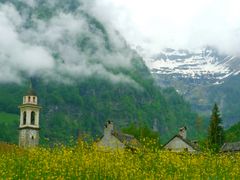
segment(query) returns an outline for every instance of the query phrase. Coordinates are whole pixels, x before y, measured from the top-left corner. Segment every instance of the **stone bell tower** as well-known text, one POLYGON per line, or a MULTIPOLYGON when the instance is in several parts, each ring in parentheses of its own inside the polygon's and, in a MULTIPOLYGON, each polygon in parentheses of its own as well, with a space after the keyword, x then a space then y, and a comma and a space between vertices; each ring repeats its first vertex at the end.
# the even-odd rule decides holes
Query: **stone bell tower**
POLYGON ((38 98, 35 92, 32 88, 31 84, 29 90, 27 93, 23 98, 23 104, 19 106, 20 111, 20 115, 19 134, 19 146, 25 148, 30 147, 34 147, 38 146, 39 142, 39 129, 40 131, 39 124, 39 116, 41 107, 38 104, 38 98))

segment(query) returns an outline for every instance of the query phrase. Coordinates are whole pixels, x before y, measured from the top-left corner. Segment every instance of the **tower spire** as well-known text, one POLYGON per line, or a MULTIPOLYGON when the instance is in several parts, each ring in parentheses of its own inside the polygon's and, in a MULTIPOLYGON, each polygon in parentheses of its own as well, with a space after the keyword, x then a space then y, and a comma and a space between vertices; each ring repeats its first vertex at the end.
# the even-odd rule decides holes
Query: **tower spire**
POLYGON ((30 78, 29 87, 29 89, 33 89, 32 86, 32 78, 30 78))
POLYGON ((36 93, 33 88, 32 82, 32 78, 30 78, 29 83, 29 88, 26 95, 29 96, 37 96, 36 93))

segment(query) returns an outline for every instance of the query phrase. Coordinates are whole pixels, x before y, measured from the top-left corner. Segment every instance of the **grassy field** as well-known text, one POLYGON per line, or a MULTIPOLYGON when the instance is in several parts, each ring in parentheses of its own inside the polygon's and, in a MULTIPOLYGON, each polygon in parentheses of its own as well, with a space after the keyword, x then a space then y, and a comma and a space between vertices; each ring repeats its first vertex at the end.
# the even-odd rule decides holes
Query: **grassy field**
POLYGON ((0 112, 0 141, 4 141, 3 140, 8 142, 17 143, 18 129, 19 121, 19 117, 18 115, 2 112, 0 112))
POLYGON ((146 150, 140 150, 134 153, 127 151, 119 151, 105 152, 97 150, 94 146, 89 146, 81 143, 74 147, 69 147, 59 146, 55 148, 39 148, 24 150, 12 145, 0 144, 0 177, 3 179, 236 179, 240 178, 240 154, 216 154, 204 153, 193 155, 186 153, 175 154, 176 153, 157 150, 153 151, 146 150))
POLYGON ((18 115, 2 112, 0 112, 0 123, 13 124, 19 121, 19 116, 18 115))

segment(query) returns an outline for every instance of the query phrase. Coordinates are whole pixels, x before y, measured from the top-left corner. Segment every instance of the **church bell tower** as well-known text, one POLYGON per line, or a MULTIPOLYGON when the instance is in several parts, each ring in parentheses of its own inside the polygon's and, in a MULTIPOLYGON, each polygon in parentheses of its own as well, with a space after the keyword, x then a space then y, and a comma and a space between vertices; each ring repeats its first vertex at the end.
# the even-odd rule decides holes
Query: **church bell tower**
POLYGON ((38 146, 39 142, 39 129, 40 131, 39 124, 39 116, 41 107, 38 104, 38 98, 35 92, 32 88, 31 84, 29 90, 27 93, 23 98, 23 104, 19 106, 20 111, 20 115, 19 134, 19 146, 25 148, 30 147, 34 147, 38 146))

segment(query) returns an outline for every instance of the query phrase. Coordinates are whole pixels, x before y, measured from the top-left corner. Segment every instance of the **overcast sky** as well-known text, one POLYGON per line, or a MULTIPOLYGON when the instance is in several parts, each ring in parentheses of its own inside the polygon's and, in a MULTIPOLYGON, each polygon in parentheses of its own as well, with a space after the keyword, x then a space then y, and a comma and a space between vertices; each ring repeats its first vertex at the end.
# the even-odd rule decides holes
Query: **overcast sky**
POLYGON ((140 45, 146 49, 156 52, 165 47, 178 48, 189 48, 193 49, 203 47, 207 45, 214 46, 223 52, 240 55, 240 1, 238 0, 97 0, 93 10, 96 15, 112 25, 126 38, 129 43, 136 45, 140 45))

